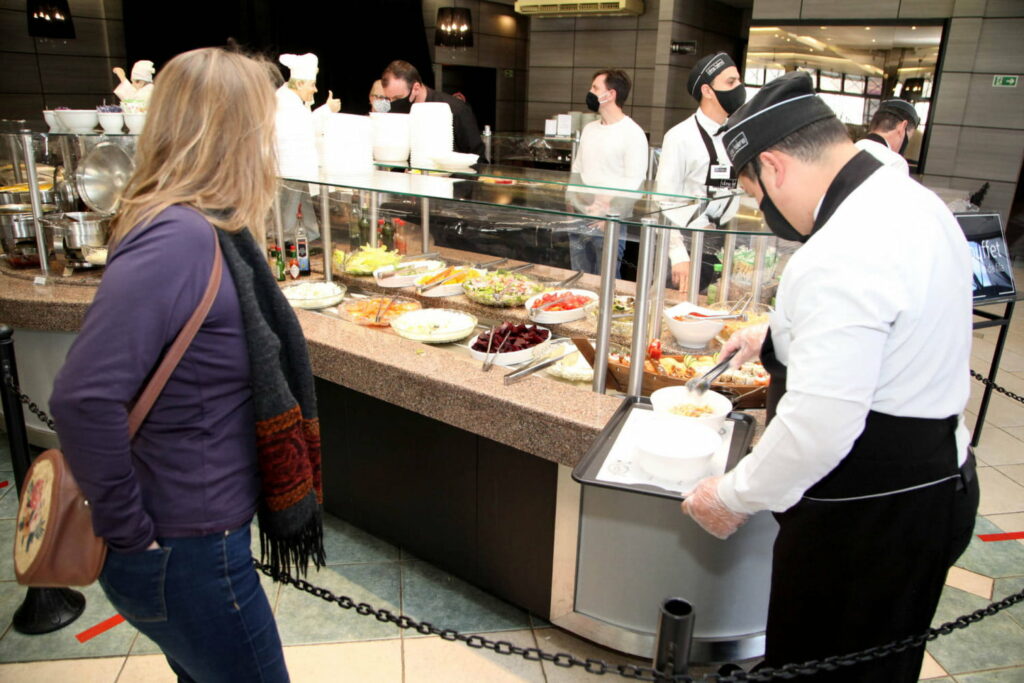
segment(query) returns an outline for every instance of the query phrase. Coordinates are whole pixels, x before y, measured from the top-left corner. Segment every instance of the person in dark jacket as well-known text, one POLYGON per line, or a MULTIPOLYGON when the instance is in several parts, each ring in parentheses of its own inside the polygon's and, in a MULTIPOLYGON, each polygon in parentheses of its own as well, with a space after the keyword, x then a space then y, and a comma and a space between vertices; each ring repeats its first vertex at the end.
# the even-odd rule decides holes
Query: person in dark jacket
POLYGON ((112 229, 111 256, 92 306, 55 382, 50 404, 67 462, 91 505, 94 530, 110 548, 99 582, 110 601, 128 622, 159 645, 180 682, 283 681, 289 678, 274 617, 250 556, 250 522, 258 514, 262 551, 274 571, 304 572, 307 563, 323 563, 318 427, 310 368, 300 327, 268 268, 263 248, 264 223, 277 187, 274 148, 275 95, 268 65, 234 52, 208 47, 181 54, 166 64, 150 105, 147 128, 138 141, 136 165, 112 229), (212 307, 134 438, 129 438, 128 413, 167 349, 203 298, 216 257, 224 266, 212 307))
POLYGON ((411 63, 401 60, 395 60, 388 65, 382 74, 381 79, 385 95, 390 99, 390 113, 409 113, 413 104, 423 102, 443 102, 448 104, 452 111, 454 132, 454 152, 479 154, 479 163, 488 163, 479 127, 472 109, 461 99, 425 86, 417 69, 411 63))

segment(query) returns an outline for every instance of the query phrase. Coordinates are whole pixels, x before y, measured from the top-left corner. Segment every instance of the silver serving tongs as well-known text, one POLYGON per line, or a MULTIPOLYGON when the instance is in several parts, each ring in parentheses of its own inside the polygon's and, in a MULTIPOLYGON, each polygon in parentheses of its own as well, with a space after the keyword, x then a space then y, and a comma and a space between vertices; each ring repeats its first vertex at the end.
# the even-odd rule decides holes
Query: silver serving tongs
POLYGON ((421 294, 424 292, 432 289, 446 283, 461 273, 462 272, 456 269, 448 276, 436 282, 426 285, 418 286, 417 292, 421 294))
POLYGON ((374 324, 380 321, 382 314, 386 312, 390 308, 394 301, 395 297, 391 296, 393 297, 388 297, 385 301, 380 304, 377 312, 374 319, 374 324))
POLYGON ((504 263, 508 261, 507 257, 472 265, 474 269, 482 269, 499 265, 504 263))
POLYGON ((696 396, 699 396, 709 389, 712 382, 727 369, 732 358, 738 353, 738 349, 735 349, 722 358, 719 363, 706 372, 703 376, 690 379, 685 385, 687 390, 696 396))
POLYGON ((509 269, 505 271, 508 274, 523 272, 530 269, 534 267, 534 264, 525 264, 509 269))
POLYGON ((574 274, 566 279, 552 286, 553 289, 568 288, 574 284, 585 275, 584 270, 579 270, 574 274))
POLYGON ((504 384, 509 385, 519 381, 531 374, 554 364, 573 354, 578 352, 578 349, 570 343, 569 348, 565 353, 554 357, 545 359, 539 362, 509 373, 504 376, 504 384))
POLYGON ((492 354, 491 352, 491 348, 496 328, 492 328, 491 334, 489 338, 488 351, 482 366, 482 371, 487 372, 491 369, 498 355, 513 333, 510 329, 506 336, 492 354))

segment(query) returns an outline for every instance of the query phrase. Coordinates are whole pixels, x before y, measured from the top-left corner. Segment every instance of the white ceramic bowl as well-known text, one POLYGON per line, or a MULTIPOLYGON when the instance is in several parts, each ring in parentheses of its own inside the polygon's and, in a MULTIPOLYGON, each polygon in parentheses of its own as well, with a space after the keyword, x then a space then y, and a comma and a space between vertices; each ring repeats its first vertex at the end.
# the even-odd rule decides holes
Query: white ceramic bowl
POLYGON ((98 112, 99 123, 103 129, 108 134, 122 134, 124 123, 124 115, 120 112, 98 112))
POLYGON ((80 134, 92 133, 98 124, 98 113, 95 109, 85 110, 55 110, 57 117, 61 124, 68 132, 80 134))
POLYGON ((54 110, 43 110, 44 119, 49 128, 49 132, 56 133, 62 132, 64 128, 61 124, 54 110))
POLYGON ((657 412, 672 416, 677 421, 707 425, 717 431, 721 430, 728 415, 732 410, 732 403, 730 399, 723 395, 714 391, 706 391, 698 397, 691 392, 684 386, 673 386, 655 390, 650 397, 653 409, 657 412), (712 408, 712 413, 699 417, 687 417, 673 413, 671 409, 687 404, 707 405, 712 408))
POLYGON ((422 270, 418 265, 412 274, 406 275, 401 274, 389 277, 384 277, 395 270, 396 266, 392 265, 380 267, 372 272, 378 286, 385 288, 394 288, 412 286, 418 278, 426 274, 436 272, 443 269, 446 265, 444 261, 432 259, 417 260, 403 261, 400 266, 416 264, 422 264, 422 270))
POLYGON ((404 313, 392 321, 392 328, 398 335, 411 340, 429 343, 446 343, 463 339, 476 330, 477 318, 464 312, 449 309, 427 308, 404 313))
POLYGON ((536 322, 546 324, 557 324, 570 322, 584 318, 590 310, 596 306, 599 296, 595 293, 587 290, 577 289, 560 289, 542 293, 532 297, 524 304, 530 319, 536 322), (552 293, 559 296, 570 292, 575 295, 584 296, 590 299, 589 303, 575 309, 552 311, 548 309, 534 313, 532 309, 540 298, 546 294, 552 293))
POLYGON ((409 157, 409 146, 373 146, 373 156, 374 160, 381 162, 403 163, 407 161, 409 157))
MULTIPOLYGON (((532 360, 535 353, 544 353, 551 341, 551 332, 542 326, 538 326, 540 329, 548 331, 548 336, 546 340, 532 347, 520 351, 508 352, 503 352, 495 355, 494 365, 505 366, 514 365, 532 360)), ((479 361, 483 361, 488 355, 484 352, 477 351, 470 347, 470 354, 472 358, 479 361)), ((474 335, 470 341, 470 346, 475 341, 478 335, 474 335)), ((499 336, 496 342, 500 342, 502 338, 499 336)))
POLYGON ((146 113, 126 113, 123 114, 125 122, 131 134, 140 134, 142 131, 145 123, 146 113))
POLYGON ((704 348, 723 328, 724 322, 720 320, 676 320, 675 317, 695 311, 710 315, 720 315, 722 311, 715 311, 709 308, 703 308, 687 302, 682 302, 664 311, 664 316, 671 332, 679 345, 689 348, 704 348))
POLYGON ((708 425, 672 420, 651 420, 635 445, 637 465, 651 475, 662 480, 694 482, 708 475, 712 458, 721 444, 722 436, 708 425))

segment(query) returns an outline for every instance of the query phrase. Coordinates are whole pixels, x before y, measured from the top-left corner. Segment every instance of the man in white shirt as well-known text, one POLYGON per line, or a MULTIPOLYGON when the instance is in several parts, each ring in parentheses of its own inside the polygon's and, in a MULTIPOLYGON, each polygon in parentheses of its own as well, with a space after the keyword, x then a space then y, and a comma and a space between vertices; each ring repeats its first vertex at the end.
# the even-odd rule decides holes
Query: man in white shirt
MULTIPOLYGON (((729 116, 744 104, 746 95, 738 69, 732 59, 724 51, 702 57, 692 69, 687 80, 687 91, 700 103, 697 112, 670 129, 664 136, 656 182, 657 192, 696 197, 710 196, 716 191, 733 191, 736 186, 736 177, 717 132, 729 116)), ((690 260, 681 231, 673 231, 669 244, 672 285, 685 292, 688 284, 690 260)), ((678 215, 685 217, 687 226, 697 228, 708 226, 707 216, 692 217, 691 211, 665 212, 671 220, 678 215)))
MULTIPOLYGON (((596 72, 586 99, 588 108, 598 113, 601 119, 585 125, 571 169, 573 174, 578 174, 584 185, 610 190, 635 190, 641 186, 646 175, 648 159, 648 140, 642 128, 622 111, 631 89, 631 83, 627 74, 617 68, 596 72)), ((572 268, 598 274, 603 240, 599 235, 571 233, 570 238, 570 257, 572 268)), ((579 209, 596 216, 604 216, 614 206, 622 214, 623 202, 615 200, 613 193, 603 192, 590 196, 571 190, 570 197, 579 209)), ((619 262, 624 252, 625 241, 620 239, 618 250, 619 262)), ((595 232, 603 231, 604 222, 594 227, 595 232)))
MULTIPOLYGON (((277 107, 275 123, 279 170, 281 178, 311 180, 319 180, 319 165, 316 141, 322 133, 328 114, 340 112, 341 105, 330 90, 326 103, 312 112, 311 107, 317 89, 318 59, 312 52, 303 55, 281 54, 278 60, 289 69, 289 80, 276 91, 277 107)), ((314 208, 308 196, 318 194, 318 186, 285 182, 281 196, 281 211, 285 234, 290 237, 294 234, 299 204, 302 203, 303 223, 310 240, 320 235, 314 226, 314 208)))
MULTIPOLYGON (((781 526, 774 549, 765 664, 770 667, 849 653, 924 632, 930 625, 948 569, 970 540, 979 494, 962 416, 969 394, 968 362, 971 345, 971 263, 966 241, 955 219, 934 194, 855 147, 806 74, 795 71, 771 82, 729 119, 723 141, 744 189, 758 200, 769 227, 780 237, 806 242, 787 263, 766 337, 752 333, 732 337, 722 350, 740 349, 734 364, 759 353, 771 376, 768 401, 769 425, 755 448, 729 474, 703 479, 685 499, 682 510, 719 539, 731 535, 750 515, 769 509, 781 526)), ((924 646, 812 677, 810 681, 917 681, 924 646)))
POLYGON ((858 148, 869 152, 885 165, 909 176, 909 167, 906 159, 902 156, 910 140, 920 123, 920 117, 913 105, 909 102, 899 99, 890 99, 881 102, 870 122, 867 136, 855 143, 858 148))

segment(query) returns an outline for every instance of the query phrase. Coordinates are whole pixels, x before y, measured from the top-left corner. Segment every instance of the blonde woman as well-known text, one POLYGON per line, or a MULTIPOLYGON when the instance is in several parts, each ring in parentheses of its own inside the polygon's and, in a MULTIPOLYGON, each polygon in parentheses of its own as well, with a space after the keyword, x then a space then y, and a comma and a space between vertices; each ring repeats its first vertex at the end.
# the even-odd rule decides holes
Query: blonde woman
POLYGON ((209 47, 178 55, 161 71, 137 154, 137 165, 113 228, 111 257, 93 304, 57 378, 51 404, 67 460, 92 506, 94 529, 110 547, 100 581, 108 598, 128 621, 160 646, 180 681, 288 681, 275 620, 250 558, 250 521, 258 513, 263 555, 276 571, 304 572, 308 562, 323 563, 318 425, 310 369, 300 327, 271 275, 262 251, 264 224, 275 191, 274 90, 267 65, 234 52, 209 47), (224 272, 213 307, 133 441, 128 439, 127 414, 149 375, 201 299, 219 243, 224 272))

